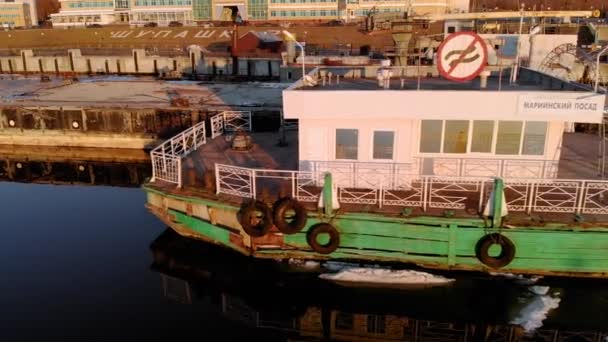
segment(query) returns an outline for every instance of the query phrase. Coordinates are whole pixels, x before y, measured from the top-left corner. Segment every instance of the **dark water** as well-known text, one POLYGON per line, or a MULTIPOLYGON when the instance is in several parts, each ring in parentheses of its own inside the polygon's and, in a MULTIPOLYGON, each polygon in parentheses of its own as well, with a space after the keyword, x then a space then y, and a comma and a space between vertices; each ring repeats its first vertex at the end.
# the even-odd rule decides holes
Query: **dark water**
POLYGON ((54 185, 0 182, 2 235, 0 242, 0 341, 117 341, 162 340, 237 341, 254 340, 269 341, 339 339, 350 340, 363 336, 369 341, 395 339, 413 341, 605 341, 608 318, 608 287, 605 282, 574 281, 550 283, 550 291, 561 299, 558 308, 550 312, 542 327, 527 336, 517 327, 508 324, 525 305, 541 297, 533 295, 528 287, 511 281, 499 281, 476 276, 458 275, 454 286, 414 290, 385 290, 342 288, 320 280, 313 274, 297 272, 273 261, 255 261, 221 249, 179 238, 144 209, 145 197, 142 189, 104 186, 54 185))

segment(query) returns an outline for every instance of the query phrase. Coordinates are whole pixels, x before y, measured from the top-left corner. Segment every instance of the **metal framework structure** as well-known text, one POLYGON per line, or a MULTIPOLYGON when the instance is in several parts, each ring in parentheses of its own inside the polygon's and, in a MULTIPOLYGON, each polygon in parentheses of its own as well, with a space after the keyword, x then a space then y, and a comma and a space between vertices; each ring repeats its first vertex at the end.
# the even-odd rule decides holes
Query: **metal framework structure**
POLYGON ((597 67, 590 55, 575 45, 576 44, 567 43, 558 46, 549 52, 542 61, 539 67, 539 71, 558 78, 574 82, 589 84, 592 84, 597 75, 597 67), (580 62, 586 70, 586 75, 584 72, 580 75, 576 73, 572 66, 563 64, 568 61, 580 62))

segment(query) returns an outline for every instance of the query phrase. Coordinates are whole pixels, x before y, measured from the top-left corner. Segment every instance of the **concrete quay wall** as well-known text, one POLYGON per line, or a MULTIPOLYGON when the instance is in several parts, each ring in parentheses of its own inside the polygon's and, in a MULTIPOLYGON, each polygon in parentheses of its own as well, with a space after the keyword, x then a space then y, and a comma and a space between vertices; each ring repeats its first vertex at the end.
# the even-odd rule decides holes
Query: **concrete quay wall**
POLYGON ((196 123, 205 118, 207 114, 193 110, 183 109, 145 109, 62 107, 28 107, 6 106, 0 108, 0 145, 21 145, 110 148, 147 149, 155 147, 159 142, 196 123))
MULTIPOLYGON (((14 51, 11 55, 0 55, 0 73, 70 73, 93 74, 128 74, 155 75, 170 71, 178 71, 189 76, 194 72, 198 75, 232 75, 234 65, 232 56, 223 55, 219 56, 206 54, 199 48, 191 48, 186 51, 165 56, 142 49, 133 49, 130 54, 115 55, 110 53, 97 55, 85 54, 79 49, 68 49, 52 53, 27 49, 14 51)), ((238 58, 237 76, 269 77, 278 78, 281 62, 280 58, 238 58)))

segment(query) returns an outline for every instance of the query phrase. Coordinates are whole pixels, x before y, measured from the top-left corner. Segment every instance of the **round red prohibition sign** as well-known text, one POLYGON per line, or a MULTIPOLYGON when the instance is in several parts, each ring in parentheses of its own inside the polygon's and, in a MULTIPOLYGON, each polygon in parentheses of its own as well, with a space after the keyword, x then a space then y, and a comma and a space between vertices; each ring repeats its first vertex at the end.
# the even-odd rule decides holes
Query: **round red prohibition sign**
POLYGON ((438 70, 443 77, 450 80, 460 82, 470 81, 479 75, 486 68, 488 57, 488 53, 485 41, 477 34, 470 32, 458 32, 447 37, 438 48, 437 57, 438 70))

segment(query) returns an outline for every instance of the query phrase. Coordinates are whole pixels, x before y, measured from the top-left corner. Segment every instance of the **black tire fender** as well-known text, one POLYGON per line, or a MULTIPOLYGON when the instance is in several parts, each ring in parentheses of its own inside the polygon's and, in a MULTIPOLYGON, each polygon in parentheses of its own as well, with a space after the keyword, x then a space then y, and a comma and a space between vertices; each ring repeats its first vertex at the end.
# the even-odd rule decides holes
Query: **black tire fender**
POLYGON ((263 202, 257 200, 240 210, 238 219, 244 231, 249 235, 253 237, 263 237, 273 226, 271 209, 263 202), (258 216, 258 212, 262 213, 261 218, 258 216), (259 222, 254 224, 254 220, 259 222))
POLYGON ((276 202, 273 211, 273 221, 275 226, 284 234, 294 234, 300 232, 305 227, 307 220, 307 212, 303 205, 295 199, 289 198, 285 198, 276 202), (295 216, 291 222, 287 221, 286 215, 289 210, 295 211, 295 216))
POLYGON ((319 223, 314 225, 308 230, 307 235, 307 241, 310 247, 316 252, 320 254, 329 254, 335 251, 339 247, 340 243, 340 235, 337 229, 332 225, 328 223, 319 223), (317 240, 317 236, 324 233, 329 234, 330 238, 328 243, 324 244, 320 244, 317 240))
POLYGON ((476 246, 476 256, 482 263, 489 267, 497 269, 504 267, 511 263, 515 257, 516 249, 514 243, 507 237, 498 233, 494 233, 483 236, 478 242, 476 246), (495 244, 501 245, 501 254, 495 257, 489 255, 489 248, 495 244))

